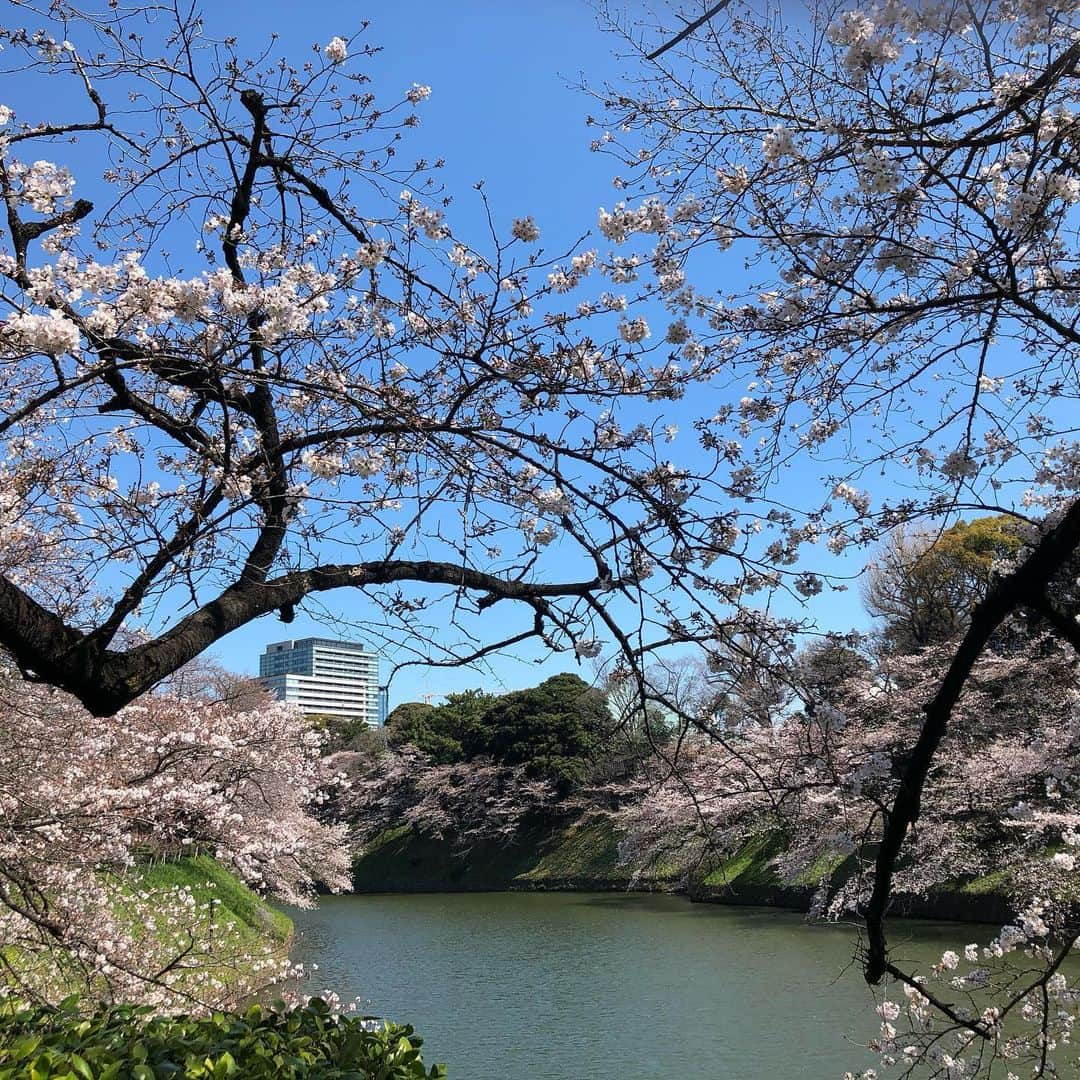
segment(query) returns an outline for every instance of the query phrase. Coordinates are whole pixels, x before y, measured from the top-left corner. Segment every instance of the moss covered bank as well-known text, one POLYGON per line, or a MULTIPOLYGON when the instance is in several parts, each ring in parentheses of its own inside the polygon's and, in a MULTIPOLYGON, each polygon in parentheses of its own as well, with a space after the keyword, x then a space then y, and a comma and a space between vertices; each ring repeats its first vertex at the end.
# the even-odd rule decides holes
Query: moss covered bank
POLYGON ((129 872, 140 888, 151 889, 188 887, 197 903, 204 904, 214 901, 216 905, 215 916, 222 932, 230 936, 239 945, 271 944, 285 951, 293 935, 293 924, 288 915, 274 907, 247 886, 237 877, 208 855, 199 855, 194 857, 137 866, 129 872))
MULTIPOLYGON (((780 882, 772 863, 782 846, 782 838, 765 837, 752 841, 722 863, 688 874, 678 865, 637 867, 620 863, 618 855, 619 833, 609 818, 595 817, 558 825, 536 824, 522 831, 512 843, 477 842, 465 848, 421 834, 406 824, 383 832, 353 864, 355 893, 535 890, 636 891, 665 891, 685 894, 695 901, 740 905, 757 905, 809 911, 822 873, 832 870, 834 884, 841 883, 851 868, 841 859, 832 867, 813 867, 793 883, 780 882)), ((905 897, 898 902, 897 913, 914 917, 1002 924, 1011 917, 1008 873, 1000 872, 989 877, 958 883, 923 897, 905 897)))

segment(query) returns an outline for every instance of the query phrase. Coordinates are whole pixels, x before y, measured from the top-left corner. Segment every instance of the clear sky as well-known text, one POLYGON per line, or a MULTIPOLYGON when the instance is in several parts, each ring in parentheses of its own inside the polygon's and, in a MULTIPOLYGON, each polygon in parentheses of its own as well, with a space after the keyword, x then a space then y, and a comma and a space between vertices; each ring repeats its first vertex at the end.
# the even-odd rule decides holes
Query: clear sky
MULTIPOLYGON (((585 126, 586 115, 600 110, 579 84, 600 85, 632 75, 634 62, 617 56, 622 39, 603 30, 594 7, 585 0, 543 0, 534 4, 487 0, 383 2, 359 7, 331 0, 237 0, 201 4, 210 37, 236 36, 242 56, 262 53, 273 31, 279 38, 271 50, 299 64, 334 36, 348 38, 361 29, 361 15, 371 21, 363 39, 383 50, 364 63, 377 98, 398 101, 415 82, 432 87, 431 97, 419 106, 420 127, 409 132, 401 153, 407 160, 444 158, 443 183, 455 200, 449 213, 456 232, 483 251, 487 224, 475 184, 482 183, 499 231, 505 235, 513 218, 531 214, 541 227, 545 249, 553 253, 569 249, 596 225, 598 206, 610 206, 620 198, 611 183, 617 163, 588 149, 598 130, 585 126)), ((348 634, 365 641, 362 625, 369 612, 377 619, 379 612, 359 595, 332 594, 304 606, 290 625, 266 616, 220 641, 213 654, 233 671, 255 672, 259 653, 269 641, 335 633, 334 616, 361 626, 348 634), (331 622, 311 617, 320 606, 331 622)), ((493 690, 518 688, 575 666, 572 656, 549 657, 525 645, 512 657, 492 660, 490 672, 410 667, 396 675, 390 691, 391 704, 480 685, 493 690)), ((863 620, 855 591, 819 600, 818 618, 828 628, 845 629, 863 620)), ((683 430, 670 455, 694 454, 689 411, 711 412, 714 403, 673 403, 668 417, 683 430)), ((649 22, 644 0, 614 0, 610 8, 623 20, 649 22)), ((493 610, 484 636, 493 640, 520 612, 493 610)), ((741 271, 741 258, 736 254, 716 258, 716 280, 741 271)), ((49 103, 41 101, 11 103, 37 112, 49 103)), ((588 679, 592 672, 587 664, 580 673, 588 679)))
MULTIPOLYGON (((384 50, 369 63, 374 93, 392 99, 416 83, 432 86, 432 95, 418 111, 422 125, 409 134, 408 156, 445 157, 444 183, 455 200, 451 212, 455 227, 467 235, 484 227, 474 184, 481 182, 495 214, 507 229, 512 218, 532 213, 550 249, 570 246, 595 225, 597 208, 617 199, 610 183, 615 164, 588 149, 595 132, 584 125, 592 102, 574 86, 585 78, 596 83, 619 75, 620 62, 613 54, 618 39, 601 31, 594 9, 584 0, 547 0, 533 4, 479 0, 383 2, 360 8, 330 0, 238 2, 205 9, 209 32, 234 34, 254 47, 270 27, 278 32, 283 49, 299 60, 306 46, 357 31, 361 13, 371 21, 364 37, 384 50)), ((409 667, 397 674, 390 690, 390 704, 479 685, 515 689, 574 666, 573 658, 564 655, 536 664, 539 651, 518 650, 518 657, 493 661, 490 673, 409 667)), ((301 613, 287 626, 267 617, 230 635, 214 652, 232 670, 253 671, 261 648, 269 641, 327 633, 327 626, 301 613)), ((336 595, 324 599, 329 610, 348 615, 356 600, 336 595)))
MULTIPOLYGON (((375 94, 392 98, 418 82, 432 87, 432 96, 420 107, 421 127, 409 134, 409 156, 445 157, 444 182, 456 199, 451 213, 456 227, 465 234, 484 225, 473 185, 481 181, 499 224, 505 229, 512 218, 531 213, 541 227, 549 250, 570 246, 595 225, 597 208, 619 198, 611 183, 616 163, 588 149, 597 132, 584 124, 595 103, 577 87, 585 80, 595 86, 628 74, 630 62, 619 58, 620 38, 603 30, 594 7, 584 0, 547 0, 533 4, 480 0, 384 2, 359 9, 329 0, 238 2, 205 8, 209 32, 235 35, 255 48, 270 28, 278 32, 283 50, 299 60, 308 46, 357 31, 361 12, 371 20, 365 38, 384 50, 369 63, 375 94)), ((390 689, 390 704, 484 684, 492 690, 520 688, 575 665, 571 656, 542 659, 540 651, 522 648, 512 657, 493 660, 489 672, 409 667, 398 673, 390 689)), ((287 627, 268 616, 231 635, 214 649, 219 659, 235 671, 255 671, 258 653, 270 641, 328 633, 327 624, 302 613, 287 627)), ((854 591, 831 598, 819 616, 830 628, 845 628, 864 620, 854 591)), ((334 594, 324 601, 329 612, 347 617, 357 611, 357 599, 334 594)), ((635 0, 611 8, 622 18, 647 20, 647 7, 635 0)), ((591 677, 587 664, 580 674, 591 677)))

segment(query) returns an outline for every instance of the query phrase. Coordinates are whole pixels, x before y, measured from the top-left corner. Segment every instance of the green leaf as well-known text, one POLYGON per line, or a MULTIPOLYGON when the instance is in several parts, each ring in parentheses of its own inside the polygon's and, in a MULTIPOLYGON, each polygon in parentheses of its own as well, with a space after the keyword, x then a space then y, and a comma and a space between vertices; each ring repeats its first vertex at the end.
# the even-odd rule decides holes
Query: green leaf
POLYGON ((94 1073, 87 1061, 77 1053, 71 1053, 69 1061, 72 1069, 77 1075, 85 1080, 95 1080, 94 1073))

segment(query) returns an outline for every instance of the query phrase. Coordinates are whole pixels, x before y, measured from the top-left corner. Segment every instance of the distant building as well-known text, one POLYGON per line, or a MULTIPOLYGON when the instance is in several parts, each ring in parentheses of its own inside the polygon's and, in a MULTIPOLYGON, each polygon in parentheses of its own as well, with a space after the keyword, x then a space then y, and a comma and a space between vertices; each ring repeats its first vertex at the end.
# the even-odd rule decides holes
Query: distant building
POLYGON ((296 705, 304 714, 332 717, 344 720, 362 720, 372 726, 382 725, 386 718, 386 689, 379 684, 379 656, 356 643, 320 638, 308 638, 269 644, 260 658, 259 679, 279 699, 296 705))

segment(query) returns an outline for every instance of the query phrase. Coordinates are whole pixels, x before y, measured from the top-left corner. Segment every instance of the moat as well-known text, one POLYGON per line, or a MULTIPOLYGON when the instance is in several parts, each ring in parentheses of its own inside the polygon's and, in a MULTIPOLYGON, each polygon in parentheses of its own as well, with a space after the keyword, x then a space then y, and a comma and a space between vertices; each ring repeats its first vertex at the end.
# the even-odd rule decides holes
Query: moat
MULTIPOLYGON (((331 987, 346 997, 360 996, 371 1013, 414 1024, 425 1039, 424 1060, 447 1062, 451 1080, 710 1080, 836 1080, 847 1070, 875 1065, 864 1045, 878 1030, 871 995, 853 958, 858 937, 850 926, 808 926, 801 915, 767 909, 693 904, 681 897, 622 893, 507 893, 337 896, 322 898, 318 910, 294 913, 298 935, 294 958, 319 965, 310 988, 331 987)), ((892 924, 895 955, 920 962, 938 958, 942 950, 993 938, 993 927, 904 921, 892 924)))

